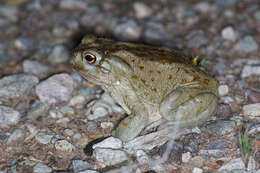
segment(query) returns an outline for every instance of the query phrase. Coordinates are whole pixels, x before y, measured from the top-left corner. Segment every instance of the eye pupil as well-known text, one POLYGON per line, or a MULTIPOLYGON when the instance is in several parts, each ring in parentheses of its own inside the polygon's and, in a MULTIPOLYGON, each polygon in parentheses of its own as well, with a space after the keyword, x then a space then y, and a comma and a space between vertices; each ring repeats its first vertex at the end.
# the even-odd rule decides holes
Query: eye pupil
POLYGON ((84 57, 84 58, 87 62, 91 64, 95 62, 96 61, 96 57, 94 55, 90 54, 86 54, 84 57))
POLYGON ((85 58, 87 61, 92 61, 94 59, 93 56, 89 55, 86 55, 85 58))

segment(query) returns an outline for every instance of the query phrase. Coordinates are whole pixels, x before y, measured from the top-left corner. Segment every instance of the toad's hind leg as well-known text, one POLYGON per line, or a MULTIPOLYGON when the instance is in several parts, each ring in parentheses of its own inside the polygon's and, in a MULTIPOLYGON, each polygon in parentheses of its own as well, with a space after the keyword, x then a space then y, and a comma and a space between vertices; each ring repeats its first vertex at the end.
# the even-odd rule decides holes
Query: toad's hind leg
POLYGON ((135 106, 132 113, 127 117, 123 120, 122 120, 116 129, 112 133, 112 135, 119 138, 123 141, 127 141, 132 139, 139 135, 143 129, 146 125, 148 121, 148 112, 147 112, 145 107, 141 104, 140 104, 136 106, 135 106))
POLYGON ((200 125, 208 119, 211 115, 215 113, 217 106, 217 96, 211 92, 206 91, 196 88, 178 88, 166 96, 166 98, 161 102, 160 107, 160 112, 165 119, 165 122, 160 125, 159 130, 167 126, 172 125, 177 126, 181 128, 185 128, 194 127, 200 125))

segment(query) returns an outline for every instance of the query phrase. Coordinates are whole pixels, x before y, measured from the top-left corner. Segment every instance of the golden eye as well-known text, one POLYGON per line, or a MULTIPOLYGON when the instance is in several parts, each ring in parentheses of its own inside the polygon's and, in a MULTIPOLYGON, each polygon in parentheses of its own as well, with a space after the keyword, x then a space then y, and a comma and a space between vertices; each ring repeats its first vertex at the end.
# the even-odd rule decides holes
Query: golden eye
POLYGON ((88 53, 85 53, 84 55, 84 59, 90 64, 92 64, 96 62, 96 56, 92 54, 88 53))

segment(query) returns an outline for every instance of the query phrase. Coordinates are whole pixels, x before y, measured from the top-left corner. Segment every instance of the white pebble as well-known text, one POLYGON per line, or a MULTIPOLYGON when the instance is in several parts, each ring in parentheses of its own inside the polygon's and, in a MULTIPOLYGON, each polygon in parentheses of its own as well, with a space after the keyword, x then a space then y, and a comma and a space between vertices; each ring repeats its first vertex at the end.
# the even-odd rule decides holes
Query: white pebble
POLYGON ((229 90, 229 89, 228 85, 221 85, 218 87, 218 91, 220 96, 224 96, 228 94, 229 90))
POLYGON ((191 157, 191 153, 189 152, 185 152, 187 153, 183 153, 182 156, 182 162, 184 163, 188 163, 190 161, 191 157))

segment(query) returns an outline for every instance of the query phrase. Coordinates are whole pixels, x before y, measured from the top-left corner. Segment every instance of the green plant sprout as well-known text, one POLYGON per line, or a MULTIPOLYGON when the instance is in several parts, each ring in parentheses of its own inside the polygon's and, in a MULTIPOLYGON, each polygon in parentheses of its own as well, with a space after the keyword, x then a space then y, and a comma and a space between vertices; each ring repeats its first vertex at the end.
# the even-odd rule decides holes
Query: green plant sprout
POLYGON ((247 127, 241 132, 240 130, 238 133, 239 138, 240 152, 243 160, 246 165, 248 162, 248 160, 252 153, 252 145, 258 137, 260 137, 260 136, 257 136, 255 138, 251 139, 249 138, 248 133, 248 127, 247 127))

